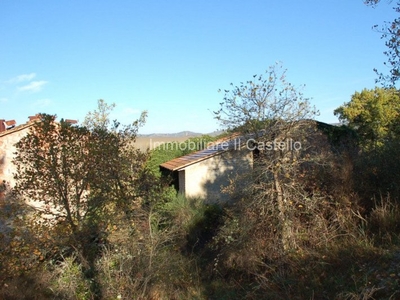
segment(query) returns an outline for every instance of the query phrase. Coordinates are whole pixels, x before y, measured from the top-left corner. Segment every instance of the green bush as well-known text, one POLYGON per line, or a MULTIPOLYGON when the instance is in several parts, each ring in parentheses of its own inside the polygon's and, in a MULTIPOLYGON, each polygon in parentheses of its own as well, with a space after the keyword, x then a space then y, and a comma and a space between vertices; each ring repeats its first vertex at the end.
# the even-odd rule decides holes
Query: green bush
POLYGON ((209 143, 214 142, 215 138, 208 135, 201 135, 203 136, 190 138, 183 142, 178 142, 174 141, 163 144, 152 150, 149 160, 147 162, 147 167, 155 174, 160 176, 159 169, 159 165, 165 162, 173 159, 178 157, 186 155, 192 152, 205 149, 209 143))
POLYGON ((77 258, 74 253, 71 257, 66 257, 60 262, 56 265, 50 265, 50 269, 52 276, 50 283, 50 288, 53 292, 56 297, 60 299, 69 299, 73 300, 78 299, 80 300, 93 299, 93 295, 90 287, 91 283, 89 279, 84 276, 82 265, 77 262, 77 258))

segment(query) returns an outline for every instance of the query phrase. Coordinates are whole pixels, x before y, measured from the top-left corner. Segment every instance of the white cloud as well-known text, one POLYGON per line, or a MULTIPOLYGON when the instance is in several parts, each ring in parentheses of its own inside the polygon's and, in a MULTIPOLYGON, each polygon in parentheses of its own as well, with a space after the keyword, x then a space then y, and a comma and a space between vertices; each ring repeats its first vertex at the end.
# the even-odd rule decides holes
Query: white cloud
POLYGON ((28 84, 21 87, 18 87, 18 90, 21 91, 34 92, 38 92, 42 89, 45 84, 47 84, 47 81, 33 81, 28 84))
POLYGON ((9 101, 9 99, 4 97, 2 98, 0 98, 0 103, 5 103, 9 101))
POLYGON ((52 105, 53 101, 50 99, 44 98, 46 99, 38 99, 38 100, 34 102, 32 106, 36 108, 42 108, 47 107, 52 105))
POLYGON ((28 74, 23 74, 12 78, 6 81, 7 83, 12 84, 20 83, 26 81, 30 81, 34 78, 36 77, 36 73, 32 73, 28 74))

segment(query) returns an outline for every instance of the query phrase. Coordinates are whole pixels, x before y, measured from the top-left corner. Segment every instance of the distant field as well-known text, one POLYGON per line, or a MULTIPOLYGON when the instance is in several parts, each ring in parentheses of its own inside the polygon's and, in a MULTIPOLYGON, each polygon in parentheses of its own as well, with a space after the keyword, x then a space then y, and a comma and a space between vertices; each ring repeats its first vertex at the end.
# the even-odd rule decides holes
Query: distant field
POLYGON ((137 148, 144 151, 148 148, 152 149, 163 143, 173 142, 174 141, 178 142, 182 142, 190 138, 192 136, 181 136, 177 137, 171 136, 152 136, 150 137, 138 137, 135 144, 137 148))

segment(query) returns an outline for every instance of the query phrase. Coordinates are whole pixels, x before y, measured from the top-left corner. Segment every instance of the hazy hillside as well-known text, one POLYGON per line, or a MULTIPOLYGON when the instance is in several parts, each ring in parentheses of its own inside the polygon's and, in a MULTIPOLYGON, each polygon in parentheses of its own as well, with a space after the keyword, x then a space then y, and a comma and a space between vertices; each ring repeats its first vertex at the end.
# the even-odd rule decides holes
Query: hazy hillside
POLYGON ((152 149, 163 143, 174 142, 172 141, 182 142, 190 138, 195 137, 199 137, 203 135, 207 135, 214 136, 220 135, 223 131, 213 131, 215 132, 205 134, 188 131, 184 131, 176 133, 161 133, 143 134, 139 134, 136 140, 136 147, 144 151, 148 148, 152 149))
POLYGON ((139 134, 139 137, 187 137, 187 138, 199 136, 203 135, 202 133, 198 133, 189 131, 180 131, 182 132, 172 133, 159 133, 143 134, 139 134))

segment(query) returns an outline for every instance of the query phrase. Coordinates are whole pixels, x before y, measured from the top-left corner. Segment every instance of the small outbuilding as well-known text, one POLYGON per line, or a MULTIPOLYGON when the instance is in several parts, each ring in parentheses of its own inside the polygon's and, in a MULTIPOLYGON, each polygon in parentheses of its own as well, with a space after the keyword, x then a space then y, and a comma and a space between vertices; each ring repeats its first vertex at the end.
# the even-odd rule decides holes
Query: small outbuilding
POLYGON ((170 177, 174 186, 178 192, 183 194, 188 197, 195 197, 202 198, 207 202, 226 202, 230 200, 228 194, 223 192, 236 177, 250 172, 253 167, 253 152, 246 147, 239 138, 231 140, 212 145, 205 149, 180 157, 168 161, 160 165, 160 170, 163 175, 170 177))

